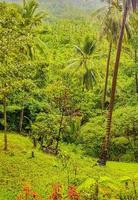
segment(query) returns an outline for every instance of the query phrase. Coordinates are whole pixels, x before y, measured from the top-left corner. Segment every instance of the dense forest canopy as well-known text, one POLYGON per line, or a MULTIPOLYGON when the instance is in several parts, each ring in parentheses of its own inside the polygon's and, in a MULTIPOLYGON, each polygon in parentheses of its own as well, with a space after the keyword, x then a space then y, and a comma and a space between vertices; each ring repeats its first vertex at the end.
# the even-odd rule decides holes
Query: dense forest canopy
MULTIPOLYGON (((1 3, 1 96, 1 116, 4 111, 4 121, 1 119, 1 129, 5 126, 5 130, 15 130, 31 132, 32 136, 43 139, 42 143, 46 143, 50 140, 58 144, 58 137, 62 138, 63 141, 68 142, 82 143, 87 153, 98 156, 100 148, 101 140, 104 134, 104 119, 109 106, 111 91, 111 83, 113 72, 113 67, 121 23, 120 18, 122 16, 121 5, 114 0, 110 7, 106 6, 91 14, 91 20, 79 19, 53 19, 50 23, 48 15, 37 8, 38 6, 35 1, 28 1, 23 7, 21 5, 1 3), (105 88, 105 68, 109 67, 106 79, 107 88, 105 88)), ((113 120, 111 155, 110 159, 125 159, 125 156, 134 153, 130 160, 136 160, 137 120, 138 80, 137 69, 137 13, 131 14, 130 14, 125 27, 122 51, 115 103, 115 110, 113 120)))
MULTIPOLYGON (((101 142, 104 132, 104 118, 109 106, 111 91, 111 83, 113 72, 113 67, 121 24, 122 8, 122 4, 115 1, 109 6, 104 7, 93 13, 90 20, 80 19, 55 19, 50 22, 47 14, 38 9, 38 4, 34 0, 25 2, 24 7, 21 5, 1 3, 1 96, 1 116, 4 111, 4 121, 1 119, 1 129, 15 130, 31 132, 32 136, 43 140, 42 142, 46 143, 50 140, 59 143, 58 137, 67 142, 82 143, 86 151, 94 156, 98 156, 101 142), (104 82, 105 72, 106 68, 106 79, 104 82), (108 75, 106 66, 108 69, 108 75)), ((114 159, 134 153, 134 157, 130 156, 132 160, 137 160, 136 156, 137 124, 137 95, 138 91, 137 58, 137 13, 130 12, 127 22, 124 29, 124 35, 121 59, 115 103, 115 109, 113 121, 112 140, 114 148, 111 152, 110 159, 114 159)))
MULTIPOLYGON (((62 151, 62 146, 73 145, 81 151, 83 156, 95 158, 95 166, 100 165, 106 165, 107 161, 138 162, 138 21, 137 0, 127 1, 122 1, 114 0, 110 1, 88 0, 84 1, 78 0, 46 0, 42 0, 38 2, 34 0, 10 0, 0 2, 0 128, 4 136, 4 151, 10 151, 10 142, 8 138, 8 133, 13 131, 31 139, 33 146, 31 157, 35 158, 35 149, 39 148, 40 151, 54 155, 58 157, 62 151)), ((67 162, 68 158, 65 156, 63 162, 67 162)), ((79 181, 73 184, 79 184, 79 181)))

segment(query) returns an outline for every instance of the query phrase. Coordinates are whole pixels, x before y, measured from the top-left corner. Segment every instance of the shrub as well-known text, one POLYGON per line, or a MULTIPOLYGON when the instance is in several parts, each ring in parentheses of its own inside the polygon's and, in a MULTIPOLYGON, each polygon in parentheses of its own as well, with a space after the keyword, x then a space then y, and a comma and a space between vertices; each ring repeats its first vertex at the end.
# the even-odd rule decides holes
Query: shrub
POLYGON ((71 200, 80 200, 80 194, 79 194, 74 186, 69 186, 68 189, 68 198, 71 200))
POLYGON ((27 184, 25 186, 24 184, 23 190, 17 195, 16 200, 42 200, 42 199, 37 192, 32 191, 30 186, 27 184))
MULTIPOLYGON (((127 157, 127 161, 137 161, 138 159, 137 146, 138 122, 138 107, 127 106, 127 107, 116 109, 113 115, 112 132, 111 144, 110 153, 110 159, 113 160, 117 160, 126 161, 126 158, 122 156, 128 154, 133 156, 131 158, 127 157)), ((105 133, 105 124, 106 126, 105 120, 105 116, 97 116, 92 119, 87 123, 81 127, 80 140, 80 142, 83 146, 86 153, 87 154, 92 155, 90 156, 98 157, 99 155, 102 139, 105 133)))
POLYGON ((100 147, 102 141, 104 129, 104 118, 102 117, 96 117, 93 119, 85 125, 83 127, 82 125, 80 136, 80 143, 82 143, 85 150, 87 154, 92 156, 97 157, 99 155, 100 147))
POLYGON ((52 193, 48 198, 48 200, 61 200, 63 198, 61 190, 62 188, 62 186, 58 184, 54 184, 53 186, 53 190, 52 193))

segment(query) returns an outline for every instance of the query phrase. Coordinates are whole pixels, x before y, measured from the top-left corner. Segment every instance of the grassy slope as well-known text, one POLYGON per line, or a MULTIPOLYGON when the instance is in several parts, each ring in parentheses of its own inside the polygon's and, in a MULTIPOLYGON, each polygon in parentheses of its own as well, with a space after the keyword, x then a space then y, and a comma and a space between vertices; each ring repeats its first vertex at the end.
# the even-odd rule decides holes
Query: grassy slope
MULTIPOLYGON (((67 185, 68 177, 67 173, 67 169, 64 169, 61 161, 53 156, 45 154, 37 150, 35 153, 35 158, 30 158, 32 145, 31 141, 27 138, 16 134, 8 134, 9 140, 9 152, 3 152, 2 147, 3 139, 3 135, 4 134, 0 133, 0 200, 14 200, 16 195, 21 189, 24 183, 30 183, 33 189, 43 196, 47 196, 46 195, 50 189, 50 185, 53 183, 59 182, 67 185)), ((79 150, 72 146, 63 146, 62 149, 67 152, 71 152, 72 160, 70 166, 70 180, 73 181, 74 177, 73 166, 77 164, 78 167, 77 178, 80 182, 86 181, 86 178, 92 177, 103 176, 105 175, 111 177, 115 184, 119 186, 119 178, 123 176, 130 176, 132 179, 138 172, 138 164, 131 164, 123 163, 109 162, 106 167, 101 168, 97 166, 93 168, 94 160, 89 157, 83 157, 79 150)))

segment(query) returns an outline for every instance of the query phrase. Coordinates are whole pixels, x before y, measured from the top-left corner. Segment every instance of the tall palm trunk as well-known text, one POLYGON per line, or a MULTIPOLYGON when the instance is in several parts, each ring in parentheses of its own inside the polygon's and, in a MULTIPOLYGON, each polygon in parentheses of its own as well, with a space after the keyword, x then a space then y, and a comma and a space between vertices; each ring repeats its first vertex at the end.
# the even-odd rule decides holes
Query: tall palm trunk
MULTIPOLYGON (((102 102, 102 110, 104 110, 105 106, 107 91, 108 84, 109 70, 111 56, 112 46, 112 41, 110 41, 108 55, 107 59, 106 72, 105 79, 104 90, 102 102)), ((111 9, 111 0, 108 0, 109 12, 111 9)))
POLYGON ((6 152, 8 148, 7 135, 7 115, 6 102, 6 95, 4 95, 3 100, 3 106, 4 120, 4 149, 6 152))
POLYGON ((25 7, 26 1, 26 0, 23 0, 23 4, 25 7))
POLYGON ((112 116, 114 104, 116 90, 117 80, 118 70, 119 66, 120 58, 122 47, 122 43, 124 34, 124 30, 126 22, 127 15, 129 7, 128 2, 130 0, 126 0, 126 5, 125 3, 123 18, 121 28, 118 44, 117 48, 116 59, 114 67, 114 71, 112 83, 112 88, 111 97, 110 101, 108 114, 107 117, 107 121, 106 134, 103 140, 103 142, 101 148, 101 153, 100 157, 98 161, 99 165, 106 165, 107 159, 108 159, 109 147, 111 132, 112 116))
POLYGON ((102 103, 102 110, 104 110, 105 106, 107 91, 108 81, 109 73, 109 69, 111 56, 112 46, 112 42, 111 40, 109 47, 108 56, 107 60, 106 73, 105 80, 104 91, 102 103))
POLYGON ((136 87, 136 93, 138 93, 138 75, 136 71, 135 75, 136 87))
MULTIPOLYGON (((136 93, 138 93, 138 73, 136 71, 135 73, 135 77, 136 89, 136 93)), ((137 50, 135 50, 135 63, 137 63, 137 50)))
POLYGON ((20 117, 19 128, 19 132, 22 132, 23 123, 24 115, 24 109, 23 107, 20 113, 20 117))

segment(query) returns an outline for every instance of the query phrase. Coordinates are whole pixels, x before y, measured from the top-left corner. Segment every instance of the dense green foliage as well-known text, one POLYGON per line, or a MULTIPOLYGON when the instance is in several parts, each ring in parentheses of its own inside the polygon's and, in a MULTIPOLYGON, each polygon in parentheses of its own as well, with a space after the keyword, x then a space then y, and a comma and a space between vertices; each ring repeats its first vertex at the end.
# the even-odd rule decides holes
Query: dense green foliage
MULTIPOLYGON (((114 112, 113 121, 112 133, 113 137, 111 142, 110 157, 115 160, 122 161, 122 160, 127 161, 137 161, 137 146, 138 146, 136 137, 137 139, 138 111, 138 107, 136 106, 128 106, 124 108, 119 108, 114 112)), ((90 155, 97 156, 99 155, 99 151, 103 133, 104 131, 105 125, 105 121, 103 116, 98 116, 93 119, 81 128, 81 140, 86 150, 90 155)))
MULTIPOLYGON (((74 142, 78 144, 81 143, 86 152, 97 157, 99 154, 100 146, 104 133, 104 124, 106 111, 101 111, 104 86, 103 79, 105 75, 106 56, 108 53, 108 45, 104 37, 101 43, 98 39, 98 34, 101 28, 100 23, 95 15, 94 21, 73 19, 59 19, 49 22, 48 16, 37 10, 37 4, 33 1, 29 1, 23 8, 14 4, 1 3, 1 49, 0 54, 1 64, 0 71, 1 77, 0 81, 1 89, 1 115, 5 111, 5 122, 1 118, 1 129, 6 126, 6 130, 12 130, 28 132, 32 137, 41 143, 41 147, 45 145, 56 145, 60 139, 68 143, 74 142)), ((128 24, 130 21, 129 31, 130 39, 124 41, 120 71, 118 79, 118 83, 112 135, 112 142, 110 155, 110 159, 132 161, 137 160, 137 152, 136 148, 137 144, 137 133, 138 129, 137 124, 138 119, 137 108, 137 44, 137 14, 133 14, 129 19, 128 24)), ((112 73, 112 68, 110 68, 109 75, 109 81, 106 100, 106 108, 108 108, 110 93, 112 73)), ((107 32, 106 28, 110 25, 103 21, 103 31, 107 32)), ((114 61, 114 45, 112 48, 111 65, 114 61)), ((110 21, 116 24, 119 19, 120 13, 118 13, 119 17, 110 21)), ((110 31, 107 35, 108 42, 113 35, 110 31)), ((106 10, 99 15, 102 16, 107 15, 106 10)), ((109 13, 112 17, 114 10, 109 13)), ((114 27, 110 26, 111 31, 114 27)))
MULTIPOLYGON (((132 173, 132 180, 136 171, 137 164, 120 164, 110 162, 106 169, 101 169, 94 164, 96 158, 100 156, 101 146, 106 130, 106 116, 108 111, 111 94, 113 73, 114 71, 113 67, 116 53, 117 43, 119 36, 123 8, 119 1, 113 0, 111 5, 102 8, 86 16, 81 10, 78 9, 77 16, 68 17, 70 9, 66 3, 68 12, 58 18, 47 13, 41 11, 38 4, 35 0, 26 0, 23 5, 20 4, 0 2, 0 117, 0 128, 3 132, 0 133, 0 144, 3 141, 3 149, 9 151, 1 153, 2 158, 1 163, 5 163, 6 167, 0 166, 6 175, 0 174, 0 180, 2 176, 2 183, 9 187, 0 189, 0 198, 5 199, 10 199, 15 197, 21 188, 22 183, 27 181, 31 182, 32 186, 43 196, 49 191, 49 184, 56 183, 61 175, 60 182, 66 186, 68 181, 72 184, 77 186, 84 195, 83 199, 91 199, 90 188, 104 182, 99 178, 109 172, 109 178, 116 178, 124 176, 128 173, 132 173), (32 142, 32 149, 30 149, 30 142, 21 136, 9 135, 10 130, 29 137, 32 142), (17 176, 12 182, 11 175, 11 169, 16 172, 12 175, 17 176), (44 155, 41 151, 55 155, 58 157, 53 157, 49 155, 44 155), (80 171, 76 178, 76 171, 79 165, 80 171), (52 173, 51 182, 46 177, 52 173), (30 162, 30 172, 28 169, 28 162, 30 162), (62 173, 62 167, 66 169, 62 173), (17 179, 17 185, 13 185, 17 179), (118 173, 123 166, 122 172, 118 173), (4 134, 4 141, 1 135, 4 134), (29 159, 30 155, 34 160, 29 159), (116 174, 113 173, 116 167, 116 174), (130 171, 125 168, 130 167, 130 171), (64 151, 67 150, 67 156, 64 151), (43 187, 48 185, 47 189, 43 187), (49 170, 45 169, 50 166, 49 170), (91 166, 95 166, 94 170, 91 166), (73 168, 74 172, 70 172, 73 168), (85 187, 86 191, 82 191, 85 187)), ((138 12, 131 13, 131 9, 126 19, 119 73, 117 79, 117 86, 112 124, 109 157, 109 161, 132 162, 138 162, 138 45, 138 12)), ((110 195, 104 194, 106 199, 110 199, 119 193, 116 188, 122 184, 118 183, 109 186, 110 195), (115 189, 112 196, 112 189, 115 189)), ((62 2, 57 3, 55 9, 60 12, 57 8, 62 2)), ((101 196, 104 189, 101 189, 101 196)), ((100 196, 100 199, 104 199, 104 197, 100 196)))
MULTIPOLYGON (((6 104, 5 122, 1 119, 1 128, 6 125, 6 129, 10 130, 23 131, 27 132, 41 143, 41 146, 48 145, 51 140, 51 145, 56 145, 60 139, 68 143, 81 143, 86 152, 94 156, 98 156, 101 142, 104 132, 104 124, 105 118, 101 106, 104 84, 103 78, 105 72, 104 68, 106 61, 106 52, 108 52, 108 46, 104 38, 101 44, 96 36, 100 29, 97 18, 95 17, 96 23, 82 20, 64 19, 49 22, 46 15, 37 11, 37 5, 34 0, 29 2, 22 8, 16 5, 1 3, 1 19, 0 23, 1 27, 1 49, 0 53, 1 65, 0 69, 1 79, 1 103, 6 104)), ((131 26, 129 29, 130 39, 124 44, 120 71, 118 79, 118 84, 112 134, 112 142, 110 155, 110 159, 132 161, 137 160, 137 133, 138 129, 137 125, 138 121, 137 104, 137 60, 136 56, 137 46, 137 13, 129 19, 131 26)), ((106 108, 108 108, 108 99, 110 95, 110 83, 107 92, 106 108)), ((113 63, 114 49, 112 51, 111 64, 113 63)), ((110 70, 109 83, 112 76, 112 67, 110 70)), ((1 105, 1 116, 3 112, 3 106, 1 105)))

